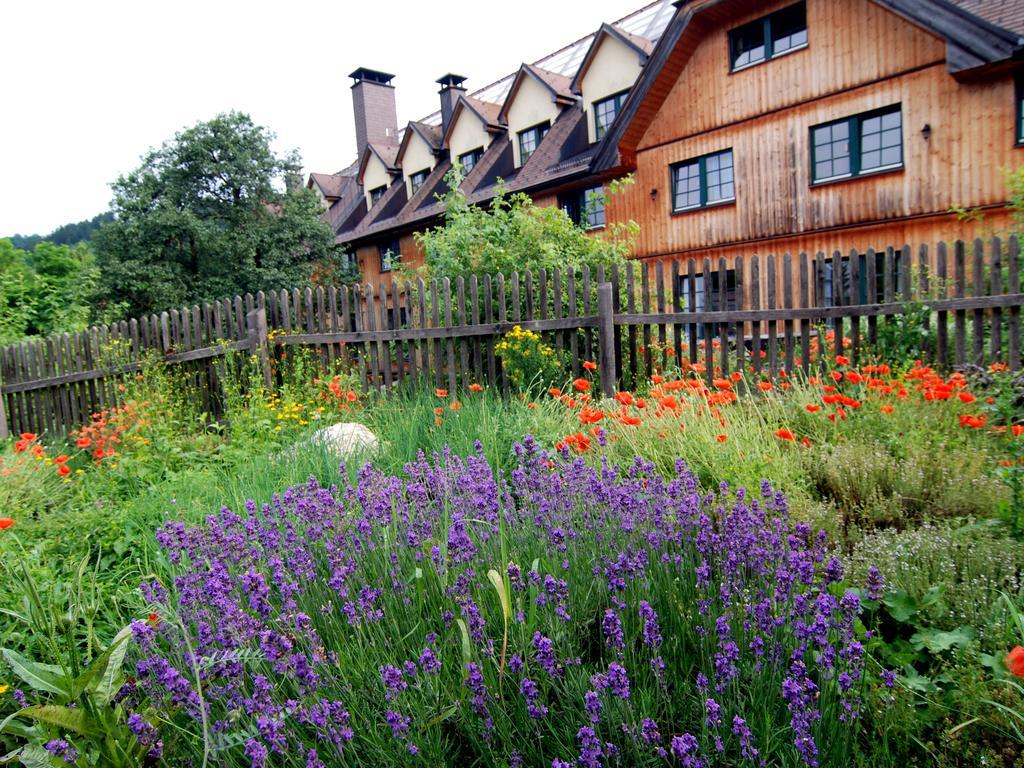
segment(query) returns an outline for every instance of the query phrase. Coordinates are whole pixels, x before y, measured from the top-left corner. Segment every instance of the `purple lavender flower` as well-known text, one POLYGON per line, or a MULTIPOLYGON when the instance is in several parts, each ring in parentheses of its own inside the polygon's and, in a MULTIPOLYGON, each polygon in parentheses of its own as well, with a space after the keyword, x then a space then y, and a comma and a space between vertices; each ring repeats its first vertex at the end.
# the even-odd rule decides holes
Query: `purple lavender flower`
POLYGON ((411 721, 410 717, 402 715, 395 711, 388 709, 385 714, 385 722, 391 728, 394 738, 399 739, 403 739, 408 734, 411 721))
POLYGON ((606 642, 610 648, 617 649, 622 649, 624 646, 624 634, 621 622, 617 613, 612 609, 606 609, 602 623, 602 629, 604 633, 606 642))
POLYGON ((661 737, 656 721, 649 718, 643 718, 641 725, 641 738, 648 744, 653 744, 659 742, 661 737))
POLYGON ((578 729, 577 738, 580 743, 580 753, 578 759, 578 763, 585 768, 600 768, 601 764, 601 758, 603 754, 601 742, 593 728, 588 726, 578 729))
POLYGON ((520 691, 527 702, 527 709, 529 717, 533 719, 542 719, 548 715, 548 708, 539 701, 540 692, 536 682, 528 678, 522 678, 520 685, 520 691))
POLYGON ((679 760, 684 768, 705 768, 706 764, 699 756, 700 752, 697 740, 694 736, 688 733, 685 733, 680 736, 673 737, 671 741, 671 753, 679 760))
POLYGON ((396 697, 403 691, 407 689, 409 685, 405 682, 403 671, 391 665, 384 665, 379 668, 382 683, 385 688, 385 698, 390 701, 396 697))
POLYGON ((55 739, 45 743, 45 748, 49 753, 55 757, 60 758, 67 764, 72 764, 76 762, 78 758, 78 753, 76 749, 64 739, 55 739))
POLYGON ((758 757, 758 750, 753 747, 753 736, 750 729, 742 718, 737 715, 733 717, 732 733, 739 737, 742 757, 747 760, 756 761, 758 757))
POLYGON ((588 691, 584 696, 584 708, 589 717, 590 721, 595 725, 599 723, 601 719, 602 704, 598 695, 595 691, 588 691))
POLYGON ((608 686, 613 694, 620 699, 627 700, 630 698, 630 682, 625 669, 617 663, 613 662, 609 664, 607 679, 608 679, 608 686))
POLYGON ((869 600, 880 600, 884 594, 885 586, 884 579, 879 569, 875 566, 871 566, 868 571, 866 583, 866 591, 869 600))
POLYGON ((883 669, 880 674, 882 680, 884 685, 887 689, 892 689, 895 685, 897 677, 897 672, 894 670, 883 669))
POLYGON ((543 668, 551 677, 556 678, 560 677, 562 673, 562 669, 558 661, 554 651, 554 643, 538 631, 533 634, 532 644, 534 648, 536 658, 543 668))
POLYGON ((442 666, 441 661, 436 658, 431 648, 427 645, 423 650, 420 656, 419 661, 420 668, 425 672, 429 674, 438 674, 442 666))
POLYGON ((641 601, 639 605, 639 612, 640 618, 644 621, 643 632, 643 641, 649 648, 656 649, 662 642, 662 638, 658 624, 658 618, 656 613, 650 604, 646 601, 641 601))

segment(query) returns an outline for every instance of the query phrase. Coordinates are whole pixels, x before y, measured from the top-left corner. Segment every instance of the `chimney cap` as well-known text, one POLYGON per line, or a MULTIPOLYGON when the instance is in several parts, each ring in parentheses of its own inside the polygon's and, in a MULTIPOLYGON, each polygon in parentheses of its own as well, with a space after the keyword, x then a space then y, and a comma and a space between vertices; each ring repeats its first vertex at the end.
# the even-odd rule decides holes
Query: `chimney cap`
POLYGON ((396 76, 385 72, 361 67, 350 73, 349 77, 353 78, 355 84, 362 82, 371 82, 383 85, 390 85, 390 81, 396 76))
POLYGON ((443 87, 458 88, 462 88, 462 83, 467 79, 463 76, 451 73, 447 73, 435 81, 443 87))

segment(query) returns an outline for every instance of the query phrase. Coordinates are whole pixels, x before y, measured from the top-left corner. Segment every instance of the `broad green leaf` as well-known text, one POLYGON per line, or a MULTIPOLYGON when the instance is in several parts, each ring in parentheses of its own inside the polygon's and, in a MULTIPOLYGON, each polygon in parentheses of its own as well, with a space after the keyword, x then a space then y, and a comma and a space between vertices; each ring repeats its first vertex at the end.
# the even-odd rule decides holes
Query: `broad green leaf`
POLYGON ((29 744, 21 748, 18 752, 18 759, 25 768, 51 768, 54 764, 54 758, 43 746, 29 744))
POLYGON ((34 662, 9 649, 4 649, 2 653, 14 673, 34 690, 50 693, 66 697, 70 695, 70 686, 66 676, 62 669, 58 666, 34 662))
POLYGON ((883 602, 888 609, 891 616, 897 621, 905 623, 909 623, 916 617, 918 610, 918 604, 914 597, 903 591, 894 591, 885 595, 883 602))
POLYGON ((45 723, 57 726, 62 729, 86 736, 95 736, 102 735, 102 731, 94 720, 87 713, 80 709, 53 705, 41 705, 26 708, 20 712, 20 716, 30 718, 45 723))
POLYGON ((942 599, 945 589, 945 585, 939 584, 930 587, 925 593, 921 600, 921 607, 929 607, 937 603, 942 599))
POLYGON ((472 659, 471 645, 467 627, 463 619, 456 619, 456 622, 460 629, 463 661, 464 665, 469 663, 472 659))
POLYGON ((109 658, 102 673, 96 680, 92 688, 95 692, 98 703, 104 705, 109 704, 119 689, 123 680, 122 667, 130 643, 131 629, 130 625, 120 630, 105 653, 109 658))
POLYGON ((937 687, 932 680, 919 674, 912 666, 908 664, 903 669, 903 673, 901 676, 901 682, 909 689, 921 693, 932 693, 938 690, 937 687))
POLYGON ((488 578, 497 592, 506 623, 510 620, 511 612, 510 602, 503 578, 495 569, 490 569, 487 574, 488 578))
POLYGON ((972 627, 963 626, 951 631, 943 631, 931 629, 920 630, 910 638, 910 642, 916 647, 926 649, 934 654, 947 651, 954 647, 965 648, 975 638, 976 634, 972 627))

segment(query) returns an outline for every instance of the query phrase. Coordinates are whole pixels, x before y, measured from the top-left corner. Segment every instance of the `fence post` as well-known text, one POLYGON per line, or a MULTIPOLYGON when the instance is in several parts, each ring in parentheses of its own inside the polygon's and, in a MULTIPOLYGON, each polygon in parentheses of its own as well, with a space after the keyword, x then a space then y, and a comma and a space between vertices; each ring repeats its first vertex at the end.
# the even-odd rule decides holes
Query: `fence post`
POLYGON ((247 334, 249 353, 254 356, 258 357, 265 387, 270 390, 272 383, 268 346, 267 320, 265 308, 261 307, 248 311, 246 317, 247 334))
POLYGON ((0 440, 6 440, 9 436, 9 427, 6 414, 4 397, 2 387, 3 382, 2 373, 0 373, 0 440))
POLYGON ((604 397, 611 397, 615 394, 616 380, 616 370, 617 366, 615 344, 612 284, 608 282, 604 282, 598 285, 597 296, 600 376, 601 392, 604 397))

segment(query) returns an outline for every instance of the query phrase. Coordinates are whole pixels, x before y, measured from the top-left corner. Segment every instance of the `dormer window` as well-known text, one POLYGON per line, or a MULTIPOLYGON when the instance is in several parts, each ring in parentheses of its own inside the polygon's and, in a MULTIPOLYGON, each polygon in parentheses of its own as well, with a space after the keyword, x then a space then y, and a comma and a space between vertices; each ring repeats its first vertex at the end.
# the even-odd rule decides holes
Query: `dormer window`
POLYGON ((550 129, 550 122, 545 122, 519 132, 518 137, 520 153, 520 165, 524 165, 539 145, 550 129))
POLYGON ((739 70, 777 57, 786 53, 806 47, 808 42, 805 2, 799 2, 730 31, 729 40, 732 71, 739 70))
POLYGON ((599 101, 594 102, 595 135, 597 142, 601 140, 615 119, 623 104, 628 94, 628 90, 613 95, 599 101))
POLYGON ((387 190, 387 187, 382 185, 373 189, 371 189, 369 193, 371 202, 371 206, 375 205, 383 196, 387 190))
POLYGON ((427 168, 410 175, 410 179, 411 190, 413 194, 425 183, 430 173, 431 169, 427 168))
POLYGON ((458 156, 458 161, 462 167, 464 174, 468 174, 472 170, 482 157, 484 151, 482 146, 458 156))

